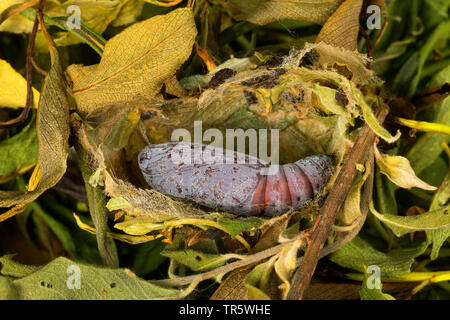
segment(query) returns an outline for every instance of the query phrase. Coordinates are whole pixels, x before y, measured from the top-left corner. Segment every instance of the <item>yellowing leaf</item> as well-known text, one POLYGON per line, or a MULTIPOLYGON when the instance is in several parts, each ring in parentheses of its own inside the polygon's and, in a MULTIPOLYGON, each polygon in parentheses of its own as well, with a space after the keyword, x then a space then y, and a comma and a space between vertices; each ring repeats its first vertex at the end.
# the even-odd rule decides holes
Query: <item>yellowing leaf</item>
MULTIPOLYGON (((8 62, 4 60, 0 59, 0 107, 17 108, 21 108, 25 107, 27 91, 26 79, 16 72, 8 62)), ((34 107, 38 106, 39 96, 39 92, 33 88, 33 95, 34 107)))
POLYGON ((181 65, 190 55, 196 33, 195 25, 191 9, 181 8, 164 15, 160 15, 132 25, 111 39, 106 43, 104 53, 99 64, 91 66, 72 65, 66 70, 74 82, 73 91, 80 114, 85 115, 99 110, 106 105, 117 104, 127 105, 134 103, 142 104, 153 99, 160 89, 165 80, 172 76, 181 65))
POLYGON ((357 182, 353 184, 347 197, 337 216, 339 222, 344 226, 348 226, 352 224, 356 219, 362 215, 361 210, 361 189, 368 176, 370 173, 371 168, 367 167, 366 171, 362 178, 360 178, 357 182))
POLYGON ((233 17, 239 20, 244 20, 261 25, 280 20, 288 19, 305 21, 314 23, 323 24, 344 0, 317 0, 313 1, 307 0, 293 0, 289 1, 281 0, 227 0, 225 6, 231 9, 233 17))
MULTIPOLYGON (((142 10, 144 3, 140 0, 111 0, 107 1, 101 0, 66 0, 62 1, 52 0, 47 0, 45 4, 44 11, 45 15, 52 17, 63 17, 76 18, 79 13, 80 21, 87 27, 99 34, 104 32, 108 25, 119 26, 135 22, 142 10)), ((31 33, 33 21, 26 18, 19 13, 10 17, 0 25, 0 31, 16 33, 31 33)), ((80 39, 72 34, 67 32, 60 32, 55 39, 56 45, 70 45, 80 43, 80 39)), ((0 14, 6 9, 14 5, 29 2, 24 0, 2 0, 0 3, 0 14)), ((40 32, 37 39, 37 47, 39 48, 44 45, 44 40, 40 32)))
POLYGON ((395 120, 399 123, 410 128, 426 132, 430 132, 439 133, 443 134, 450 135, 450 126, 448 125, 443 124, 439 123, 434 123, 422 121, 418 121, 396 117, 395 116, 395 120))
POLYGON ((290 289, 290 279, 292 271, 295 269, 297 260, 297 253, 300 247, 303 243, 303 239, 299 239, 295 241, 290 242, 283 246, 279 257, 274 266, 277 274, 283 282, 282 287, 281 285, 282 290, 282 294, 283 300, 286 296, 290 289))
MULTIPOLYGON (((33 25, 32 21, 26 19, 19 14, 15 14, 7 19, 0 24, 0 32, 26 33, 30 33, 32 29, 33 25)), ((0 3, 0 15, 6 10, 12 6, 22 4, 28 1, 25 0, 2 0, 0 3)), ((46 3, 53 1, 50 0, 46 3)))
MULTIPOLYGON (((52 17, 65 16, 73 16, 79 12, 74 10, 74 5, 78 7, 80 16, 80 21, 87 27, 91 29, 96 33, 101 34, 105 31, 109 24, 119 17, 123 8, 132 0, 112 0, 108 1, 98 0, 73 0, 69 1, 63 1, 60 5, 52 7, 44 13, 52 17)), ((70 45, 80 43, 82 40, 67 32, 59 33, 59 37, 55 38, 55 43, 58 45, 70 45)), ((137 5, 132 12, 127 9, 116 25, 133 22, 133 16, 140 13, 142 6, 137 5)))
MULTIPOLYGON (((126 234, 118 233, 111 232, 107 231, 106 234, 108 237, 124 242, 132 244, 138 244, 147 242, 152 241, 160 237, 161 237, 161 235, 153 236, 131 236, 126 234)), ((75 214, 74 215, 75 219, 78 226, 82 229, 92 234, 96 234, 97 233, 95 228, 90 226, 90 225, 83 223, 79 217, 75 214)))
POLYGON ((69 148, 69 144, 68 140, 70 131, 69 126, 69 103, 67 99, 66 86, 65 80, 56 49, 52 46, 50 51, 51 55, 51 68, 44 82, 40 101, 39 101, 37 121, 37 133, 39 144, 39 165, 41 177, 39 181, 33 190, 25 191, 0 191, 0 207, 8 207, 26 204, 34 200, 43 192, 57 184, 64 174, 66 170, 66 165, 69 148))
POLYGON ((144 4, 145 3, 141 0, 127 0, 126 2, 125 0, 125 5, 121 7, 121 9, 117 17, 112 23, 111 25, 115 27, 124 25, 129 24, 137 20, 143 8, 144 4))
POLYGON ((106 205, 107 209, 110 211, 119 210, 125 208, 129 208, 132 206, 122 197, 118 197, 114 198, 111 198, 106 205))
POLYGON ((387 176, 391 181, 402 188, 409 189, 413 187, 417 187, 426 190, 436 190, 436 188, 426 183, 420 179, 415 175, 414 171, 411 166, 408 159, 400 156, 392 156, 385 154, 381 154, 375 146, 374 149, 376 160, 381 172, 387 176))

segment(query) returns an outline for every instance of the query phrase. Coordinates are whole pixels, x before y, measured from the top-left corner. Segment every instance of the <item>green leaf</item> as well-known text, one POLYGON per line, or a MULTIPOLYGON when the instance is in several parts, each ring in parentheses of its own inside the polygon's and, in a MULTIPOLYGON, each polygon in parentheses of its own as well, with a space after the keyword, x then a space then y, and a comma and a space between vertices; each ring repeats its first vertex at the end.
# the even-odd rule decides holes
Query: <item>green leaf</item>
POLYGON ((226 260, 231 256, 227 255, 223 255, 211 253, 207 253, 200 251, 192 249, 187 249, 183 250, 165 250, 161 252, 162 255, 172 259, 188 267, 194 271, 205 271, 217 268, 225 264, 226 260))
POLYGON ((77 263, 63 257, 59 257, 37 271, 20 279, 14 280, 11 284, 11 289, 17 299, 24 300, 129 300, 138 300, 158 298, 172 298, 178 295, 181 291, 170 289, 162 288, 139 278, 130 271, 126 269, 115 269, 96 267, 77 263))
POLYGON ((426 29, 433 27, 438 24, 445 21, 449 19, 448 10, 450 6, 450 1, 446 0, 442 1, 429 0, 425 0, 422 10, 421 17, 426 29))
POLYGON ((94 187, 88 183, 89 179, 94 173, 88 162, 89 161, 89 157, 87 153, 78 143, 76 147, 80 169, 85 182, 86 192, 88 197, 89 209, 95 228, 98 248, 103 261, 107 265, 111 267, 117 267, 119 264, 117 249, 115 243, 112 239, 107 237, 107 233, 109 230, 107 223, 108 223, 108 218, 106 210, 106 196, 102 188, 99 186, 94 187))
POLYGON ((247 230, 260 226, 264 221, 258 218, 239 219, 235 219, 219 218, 217 222, 221 226, 225 228, 226 228, 229 233, 233 238, 241 232, 247 230))
POLYGON ((385 253, 377 250, 370 245, 370 243, 357 236, 350 242, 345 244, 337 251, 331 254, 330 259, 332 261, 343 267, 355 270, 360 272, 364 272, 364 265, 375 265, 379 267, 382 276, 390 276, 399 274, 409 272, 415 257, 419 256, 426 249, 426 244, 423 244, 415 248, 404 248, 395 250, 385 253))
POLYGON ((356 182, 354 182, 347 196, 343 205, 339 211, 337 217, 338 220, 342 226, 347 226, 351 225, 354 221, 362 215, 361 208, 361 189, 369 174, 370 174, 370 170, 374 170, 371 168, 365 170, 366 171, 363 176, 359 178, 356 182))
POLYGON ((246 276, 244 280, 244 284, 247 290, 249 300, 270 300, 270 296, 265 292, 268 290, 270 275, 274 267, 274 260, 272 259, 264 263, 258 265, 246 276))
POLYGON ((401 134, 399 130, 396 135, 397 136, 392 136, 379 122, 376 117, 372 109, 369 105, 365 100, 361 92, 357 89, 353 89, 352 91, 358 103, 365 121, 369 126, 378 136, 384 140, 389 143, 393 143, 399 139, 401 134))
POLYGON ((44 210, 42 208, 37 202, 34 202, 29 205, 33 210, 35 214, 39 215, 45 222, 51 230, 61 242, 62 245, 65 250, 74 255, 76 254, 76 247, 75 242, 69 229, 62 223, 53 217, 48 213, 44 210))
POLYGON ((420 80, 422 71, 426 61, 432 50, 436 48, 437 44, 440 44, 440 41, 445 41, 450 37, 450 33, 448 31, 450 28, 450 21, 447 21, 440 24, 439 25, 428 38, 424 45, 422 47, 419 54, 418 69, 415 76, 410 85, 409 94, 410 97, 415 93, 420 80))
POLYGON ((395 193, 396 187, 386 176, 382 175, 379 169, 377 167, 375 178, 376 198, 377 208, 383 212, 389 211, 393 214, 397 214, 398 209, 397 208, 397 202, 395 197, 395 193))
POLYGON ((371 202, 370 207, 371 212, 380 220, 386 224, 394 233, 398 237, 405 235, 405 234, 417 231, 434 230, 444 228, 450 226, 450 204, 442 208, 419 215, 413 216, 400 216, 389 214, 382 214, 376 211, 371 202))
POLYGON ((370 274, 368 272, 367 274, 367 269, 365 265, 364 268, 364 279, 363 279, 361 288, 359 291, 360 296, 361 300, 395 300, 395 298, 388 294, 383 293, 382 291, 381 282, 380 283, 380 287, 378 288, 369 288, 368 286, 370 274))
MULTIPOLYGON (((430 255, 431 259, 433 260, 437 258, 439 254, 439 250, 444 243, 450 236, 450 226, 436 230, 431 230, 426 232, 428 242, 432 243, 432 251, 430 255)), ((449 202, 450 196, 450 171, 449 171, 440 186, 438 190, 434 196, 429 210, 434 210, 442 208, 449 202)), ((448 206, 447 207, 447 215, 449 215, 448 206)))
MULTIPOLYGON (((417 141, 407 154, 407 158, 410 160, 411 166, 415 169, 416 174, 420 174, 422 170, 432 165, 443 151, 442 147, 440 145, 441 142, 450 143, 450 136, 434 133, 426 133, 417 141)), ((434 116, 429 121, 450 125, 450 97, 447 97, 445 100, 434 106, 431 110, 434 116)), ((428 85, 429 88, 435 87, 442 84, 450 81, 450 66, 448 66, 434 77, 433 78, 428 85)))
POLYGON ((40 267, 23 265, 12 260, 13 256, 14 257, 14 254, 6 255, 0 257, 0 274, 5 276, 9 276, 13 277, 18 278, 24 277, 38 270, 39 270, 40 267))
POLYGON ((296 269, 297 256, 299 248, 304 244, 304 239, 300 239, 295 241, 286 243, 283 247, 277 260, 274 265, 275 270, 280 279, 284 282, 280 287, 282 290, 282 298, 285 299, 291 287, 290 282, 292 272, 296 269))
POLYGON ((149 274, 158 268, 167 258, 161 255, 161 252, 165 247, 167 245, 158 239, 147 243, 136 245, 136 252, 133 258, 132 270, 139 275, 145 275, 149 274))
POLYGON ((15 176, 23 173, 27 171, 37 164, 38 158, 38 142, 36 134, 36 122, 35 111, 27 125, 18 133, 7 139, 0 141, 0 183, 6 182, 15 176))
POLYGON ((13 299, 13 295, 12 297, 10 293, 12 291, 10 290, 11 286, 12 278, 0 275, 0 300, 4 300, 13 299))

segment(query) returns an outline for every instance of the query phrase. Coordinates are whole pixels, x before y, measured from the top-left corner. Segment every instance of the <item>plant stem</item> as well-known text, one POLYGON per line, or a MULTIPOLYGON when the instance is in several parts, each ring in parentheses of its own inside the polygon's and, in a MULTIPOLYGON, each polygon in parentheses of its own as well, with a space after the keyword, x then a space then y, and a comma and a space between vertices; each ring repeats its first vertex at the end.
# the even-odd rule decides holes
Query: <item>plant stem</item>
POLYGON ((108 240, 107 235, 108 228, 107 223, 108 218, 106 210, 106 198, 102 189, 98 186, 94 187, 89 184, 89 179, 92 175, 93 171, 88 162, 88 156, 84 149, 76 142, 76 149, 82 174, 85 184, 88 197, 89 208, 92 219, 96 229, 96 235, 99 252, 105 265, 117 268, 119 265, 118 256, 116 251, 108 240))
MULTIPOLYGON (((340 171, 338 176, 324 204, 321 209, 321 219, 316 229, 313 233, 309 244, 303 258, 303 263, 294 275, 291 289, 287 295, 287 299, 296 300, 302 298, 311 280, 320 256, 320 252, 324 245, 335 221, 336 216, 344 202, 352 186, 352 182, 357 174, 357 164, 364 163, 366 157, 370 154, 370 150, 375 140, 376 136, 367 123, 361 130, 345 164, 340 171)), ((388 113, 388 109, 384 108, 378 111, 378 121, 382 124, 388 113)))
MULTIPOLYGON (((81 23, 79 29, 71 27, 67 22, 67 17, 50 17, 44 14, 43 17, 45 24, 52 25, 60 28, 74 35, 87 44, 93 48, 101 57, 106 41, 106 40, 94 31, 81 23)), ((27 19, 34 21, 36 14, 37 10, 33 8, 28 8, 20 12, 21 15, 27 19)))

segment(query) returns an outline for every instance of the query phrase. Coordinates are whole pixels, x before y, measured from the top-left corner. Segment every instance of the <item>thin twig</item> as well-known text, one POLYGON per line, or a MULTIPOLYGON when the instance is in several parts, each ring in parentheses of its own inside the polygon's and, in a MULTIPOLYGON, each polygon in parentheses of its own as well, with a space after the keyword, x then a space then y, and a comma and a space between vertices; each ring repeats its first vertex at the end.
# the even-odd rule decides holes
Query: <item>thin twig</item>
POLYGON ((31 32, 28 44, 26 60, 26 71, 27 89, 26 104, 19 116, 15 118, 5 122, 0 122, 0 129, 4 129, 19 125, 25 122, 28 118, 29 113, 34 100, 32 84, 32 78, 31 74, 32 70, 32 59, 34 51, 35 41, 36 35, 38 30, 39 22, 38 16, 42 15, 42 11, 46 0, 40 0, 39 3, 37 14, 34 21, 32 32, 31 32))
POLYGON ((12 6, 8 8, 0 14, 0 24, 10 17, 28 8, 30 8, 37 4, 40 0, 35 0, 25 3, 20 3, 12 6))
POLYGON ((36 71, 40 73, 45 77, 49 74, 48 73, 37 65, 37 64, 33 57, 32 56, 32 60, 31 61, 33 66, 36 70, 36 71))
MULTIPOLYGON (((312 234, 311 241, 305 253, 301 267, 296 271, 291 288, 286 299, 296 300, 302 298, 310 282, 320 256, 321 251, 335 222, 336 216, 344 202, 351 188, 354 179, 358 171, 356 165, 364 162, 366 157, 370 154, 371 147, 375 141, 376 135, 366 123, 361 130, 345 164, 342 168, 321 210, 321 219, 317 228, 312 234)), ((378 120, 382 123, 387 116, 388 110, 384 108, 378 112, 378 120)))
MULTIPOLYGON (((152 283, 162 286, 182 286, 187 285, 194 281, 198 281, 199 282, 216 277, 246 266, 251 265, 278 254, 286 243, 283 243, 278 245, 256 253, 246 256, 241 260, 227 264, 223 266, 207 272, 184 277, 179 277, 171 279, 155 280, 151 280, 152 283)), ((365 210, 362 216, 358 218, 355 228, 347 233, 346 235, 336 242, 322 249, 320 253, 321 258, 335 251, 343 245, 353 239, 359 232, 366 218, 368 210, 365 210)), ((297 261, 297 266, 301 262, 302 258, 297 261)))

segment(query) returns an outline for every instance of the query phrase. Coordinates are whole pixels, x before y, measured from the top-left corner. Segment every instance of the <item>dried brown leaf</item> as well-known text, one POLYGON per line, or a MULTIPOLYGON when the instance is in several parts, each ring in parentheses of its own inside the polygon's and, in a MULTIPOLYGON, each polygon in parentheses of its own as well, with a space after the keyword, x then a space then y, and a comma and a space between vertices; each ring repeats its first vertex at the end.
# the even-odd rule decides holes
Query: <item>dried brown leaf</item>
POLYGON ((248 0, 244 1, 238 0, 230 0, 226 1, 220 1, 231 10, 233 17, 239 20, 244 20, 261 25, 280 20, 289 19, 305 21, 319 24, 323 24, 334 11, 344 0, 317 0, 313 1, 297 0, 286 1, 284 0, 248 0))
POLYGON ((356 50, 358 36, 360 27, 359 20, 361 9, 363 4, 363 0, 346 0, 333 14, 327 21, 321 30, 316 40, 317 43, 322 42, 349 50, 353 51, 356 50))

